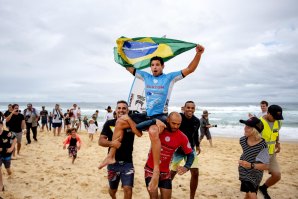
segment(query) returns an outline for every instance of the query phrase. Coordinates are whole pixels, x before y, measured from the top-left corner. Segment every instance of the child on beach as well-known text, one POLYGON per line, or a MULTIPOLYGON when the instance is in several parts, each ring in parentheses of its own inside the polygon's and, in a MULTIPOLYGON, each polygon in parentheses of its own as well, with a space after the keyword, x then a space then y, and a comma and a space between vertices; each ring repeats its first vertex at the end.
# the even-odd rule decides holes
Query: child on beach
POLYGON ((239 179, 241 183, 240 191, 247 193, 244 198, 247 199, 257 199, 257 194, 258 188, 263 176, 263 170, 267 170, 269 166, 269 155, 267 145, 265 141, 261 136, 261 132, 263 131, 264 127, 263 122, 256 117, 252 117, 245 121, 240 119, 240 123, 247 125, 244 128, 244 136, 240 138, 240 144, 242 148, 243 152, 240 158, 238 170, 239 170, 239 179))
POLYGON ((88 117, 86 116, 84 116, 83 121, 85 129, 87 130, 89 124, 88 123, 88 117))
POLYGON ((77 133, 77 129, 75 128, 70 128, 72 129, 68 129, 67 133, 69 134, 68 136, 63 143, 63 149, 67 149, 66 148, 67 143, 69 145, 68 147, 69 157, 72 157, 72 164, 74 164, 74 162, 77 156, 77 151, 80 150, 81 145, 82 143, 80 137, 77 133))
POLYGON ((89 124, 87 128, 87 133, 88 131, 90 141, 92 142, 93 140, 93 136, 96 132, 96 131, 98 128, 96 125, 94 120, 92 119, 90 119, 89 122, 89 124))

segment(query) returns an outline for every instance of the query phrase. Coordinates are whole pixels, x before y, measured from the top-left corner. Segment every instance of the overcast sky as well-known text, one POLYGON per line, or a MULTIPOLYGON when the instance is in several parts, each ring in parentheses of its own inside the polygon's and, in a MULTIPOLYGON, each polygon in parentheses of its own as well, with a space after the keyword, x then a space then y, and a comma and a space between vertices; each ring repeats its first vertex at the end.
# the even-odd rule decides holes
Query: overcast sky
MULTIPOLYGON (((132 37, 151 36, 160 37, 165 35, 169 38, 177 39, 202 44, 205 48, 199 67, 193 74, 175 84, 170 102, 175 103, 190 100, 205 102, 258 102, 265 99, 271 102, 297 102, 298 96, 298 33, 297 27, 298 19, 298 0, 273 1, 269 0, 252 0, 248 1, 230 0, 188 0, 184 1, 178 0, 112 0, 108 1, 98 0, 0 0, 0 80, 1 86, 0 101, 5 102, 21 101, 26 102, 46 101, 53 102, 114 102, 120 99, 127 99, 133 76, 122 67, 114 62, 113 51, 116 39, 121 36, 132 37)), ((165 64, 165 73, 181 69, 187 66, 194 56, 195 48, 174 58, 165 64)))

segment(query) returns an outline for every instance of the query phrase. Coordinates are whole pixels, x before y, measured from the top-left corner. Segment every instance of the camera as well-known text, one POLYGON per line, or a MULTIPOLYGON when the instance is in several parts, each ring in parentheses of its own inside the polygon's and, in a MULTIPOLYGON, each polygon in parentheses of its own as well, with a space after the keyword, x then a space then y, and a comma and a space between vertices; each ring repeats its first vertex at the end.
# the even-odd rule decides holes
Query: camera
POLYGON ((213 127, 217 127, 217 124, 213 125, 211 126, 213 127))

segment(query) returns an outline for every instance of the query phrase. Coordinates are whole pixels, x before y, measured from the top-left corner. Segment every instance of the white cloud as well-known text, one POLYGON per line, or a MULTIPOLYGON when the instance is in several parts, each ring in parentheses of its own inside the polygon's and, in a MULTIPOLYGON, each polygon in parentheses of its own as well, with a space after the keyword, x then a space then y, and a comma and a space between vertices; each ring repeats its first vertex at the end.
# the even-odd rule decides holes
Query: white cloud
MULTIPOLYGON (((0 0, 0 60, 1 78, 0 82, 3 86, 0 95, 0 101, 102 101, 107 102, 112 99, 126 99, 133 77, 122 68, 114 62, 113 51, 116 39, 121 36, 133 37, 144 36, 164 36, 203 44, 206 48, 199 67, 195 73, 175 85, 172 95, 172 102, 182 102, 186 100, 215 101, 258 101, 264 99, 275 101, 297 101, 297 68, 298 58, 297 48, 298 40, 297 27, 298 15, 295 9, 298 5, 295 0, 277 1, 238 1, 234 0, 224 1, 174 1, 166 0, 140 1, 136 2, 131 0, 109 1, 60 1, 56 0, 43 2, 35 0, 11 1, 0 0)), ((182 54, 166 63, 165 73, 186 67, 193 57, 194 50, 182 54)))

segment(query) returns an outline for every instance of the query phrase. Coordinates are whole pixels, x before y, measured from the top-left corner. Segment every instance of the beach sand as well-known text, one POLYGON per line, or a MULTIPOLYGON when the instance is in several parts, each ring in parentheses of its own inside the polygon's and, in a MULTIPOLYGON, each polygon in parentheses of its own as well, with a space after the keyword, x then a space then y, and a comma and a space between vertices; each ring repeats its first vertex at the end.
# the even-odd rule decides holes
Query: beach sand
MULTIPOLYGON (((64 134, 58 137, 54 137, 52 133, 46 132, 38 132, 38 142, 33 142, 29 145, 25 145, 26 141, 25 136, 23 136, 21 152, 22 156, 18 156, 16 160, 12 160, 12 167, 13 174, 9 177, 2 165, 3 178, 5 185, 5 192, 0 194, 1 198, 10 199, 84 199, 109 198, 106 168, 100 170, 96 169, 100 161, 106 156, 107 148, 99 147, 97 143, 98 137, 98 133, 92 143, 88 139, 87 132, 83 131, 79 133, 83 141, 83 145, 74 164, 71 164, 71 160, 68 156, 67 150, 62 150, 62 143, 65 138, 64 134)), ((244 194, 239 191, 240 183, 238 179, 238 171, 237 167, 238 160, 241 154, 241 150, 238 139, 222 138, 216 137, 213 139, 214 147, 210 149, 208 141, 204 139, 201 147, 203 152, 199 155, 200 163, 200 171, 199 184, 195 198, 243 198, 244 194)), ((282 151, 278 156, 278 160, 281 166, 282 178, 278 184, 269 189, 271 197, 281 199, 298 198, 298 143, 285 143, 281 143, 282 151)), ((149 139, 147 134, 140 138, 136 137, 134 146, 135 184, 133 191, 133 198, 149 198, 148 194, 146 190, 143 175, 143 169, 149 148, 149 139)), ((189 172, 182 176, 176 176, 173 182, 173 189, 172 198, 176 199, 189 197, 189 188, 190 174, 189 172)), ((120 188, 117 194, 118 198, 123 198, 123 190, 120 188)), ((262 182, 269 176, 266 171, 262 182)))

